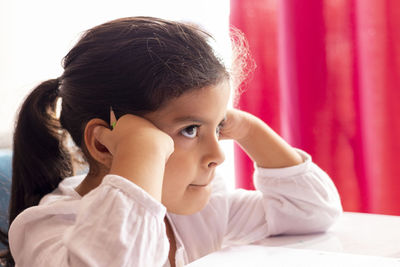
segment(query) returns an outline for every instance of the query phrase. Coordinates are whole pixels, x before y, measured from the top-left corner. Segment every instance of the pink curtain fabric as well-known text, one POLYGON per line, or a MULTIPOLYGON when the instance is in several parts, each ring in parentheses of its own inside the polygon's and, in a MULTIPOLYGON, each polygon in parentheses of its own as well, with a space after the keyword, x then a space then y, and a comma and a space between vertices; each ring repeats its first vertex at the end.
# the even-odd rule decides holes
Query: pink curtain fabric
MULTIPOLYGON (((231 0, 231 24, 243 31, 249 42, 250 48, 258 67, 238 103, 238 107, 262 118, 292 145, 310 153, 316 163, 330 175, 338 188, 345 210, 386 214, 400 215, 400 8, 400 0, 343 0, 331 1, 311 0, 307 1, 281 0, 231 0)), ((249 189, 254 188, 251 181, 252 163, 240 149, 235 148, 237 187, 249 189)))

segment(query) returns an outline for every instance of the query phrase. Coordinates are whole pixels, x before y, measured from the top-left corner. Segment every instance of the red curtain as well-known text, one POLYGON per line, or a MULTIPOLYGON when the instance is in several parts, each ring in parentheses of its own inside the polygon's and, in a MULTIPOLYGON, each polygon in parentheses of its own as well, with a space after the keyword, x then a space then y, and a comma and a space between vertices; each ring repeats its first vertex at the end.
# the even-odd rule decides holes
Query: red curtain
MULTIPOLYGON (((310 0, 306 1, 284 0, 231 0, 231 24, 245 33, 257 68, 238 103, 238 107, 260 117, 292 145, 308 152, 316 163, 331 176, 341 195, 344 209, 350 211, 400 215, 400 30, 400 0, 340 0, 332 1, 310 0)), ((237 187, 249 189, 254 188, 251 181, 252 163, 237 146, 235 152, 237 187)))

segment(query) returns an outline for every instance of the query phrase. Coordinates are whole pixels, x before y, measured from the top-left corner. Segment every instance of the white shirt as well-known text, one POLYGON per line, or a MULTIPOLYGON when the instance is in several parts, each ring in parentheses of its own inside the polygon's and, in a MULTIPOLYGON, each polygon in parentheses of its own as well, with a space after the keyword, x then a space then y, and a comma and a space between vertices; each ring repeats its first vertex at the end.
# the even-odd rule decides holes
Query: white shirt
POLYGON ((39 205, 25 210, 12 223, 9 234, 11 252, 18 267, 31 266, 49 267, 80 266, 165 266, 170 266, 168 259, 169 246, 164 219, 168 215, 176 238, 176 265, 181 266, 230 244, 248 244, 276 234, 298 234, 325 231, 343 211, 337 190, 328 175, 315 165, 306 153, 299 151, 305 162, 299 165, 280 169, 267 169, 255 167, 254 179, 257 191, 236 190, 228 192, 221 184, 221 179, 215 178, 213 186, 213 192, 209 202, 203 210, 192 215, 178 215, 166 212, 166 208, 145 191, 125 178, 114 175, 106 175, 101 185, 82 197, 74 189, 85 176, 77 176, 65 179, 60 184, 56 190, 42 199, 39 205))

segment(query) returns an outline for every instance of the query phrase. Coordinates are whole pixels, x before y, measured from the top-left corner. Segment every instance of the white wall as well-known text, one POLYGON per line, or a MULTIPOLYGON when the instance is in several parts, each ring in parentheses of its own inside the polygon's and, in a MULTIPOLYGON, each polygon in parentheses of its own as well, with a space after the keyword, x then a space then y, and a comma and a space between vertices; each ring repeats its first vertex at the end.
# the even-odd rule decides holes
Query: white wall
MULTIPOLYGON (((191 21, 202 25, 215 36, 220 52, 223 57, 229 58, 229 39, 228 35, 229 15, 229 0, 135 0, 131 1, 121 0, 108 1, 76 0, 63 1, 51 0, 0 0, 0 97, 1 101, 0 110, 0 147, 11 147, 11 134, 13 130, 16 111, 27 93, 36 85, 42 81, 60 76, 62 72, 61 61, 83 31, 96 25, 119 17, 143 15, 160 17, 169 19, 191 21)), ((226 149, 228 166, 224 167, 226 172, 233 177, 232 165, 232 143, 224 141, 224 145, 226 149)))

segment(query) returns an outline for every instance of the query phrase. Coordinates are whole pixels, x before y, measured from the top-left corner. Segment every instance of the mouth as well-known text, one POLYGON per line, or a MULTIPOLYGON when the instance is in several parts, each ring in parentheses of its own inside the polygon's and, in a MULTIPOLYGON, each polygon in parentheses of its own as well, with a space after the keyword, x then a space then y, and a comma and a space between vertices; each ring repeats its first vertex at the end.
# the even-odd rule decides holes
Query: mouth
POLYGON ((207 184, 189 184, 189 186, 194 187, 200 188, 205 187, 206 187, 210 184, 209 183, 207 184))
POLYGON ((212 183, 215 177, 215 171, 214 169, 207 173, 203 173, 203 174, 196 177, 198 178, 194 180, 193 183, 192 183, 187 186, 194 189, 198 188, 197 189, 205 188, 209 187, 212 183))
POLYGON ((190 187, 194 187, 199 188, 206 187, 210 185, 212 182, 214 177, 212 174, 211 178, 208 179, 208 181, 201 183, 197 183, 189 184, 190 187))

